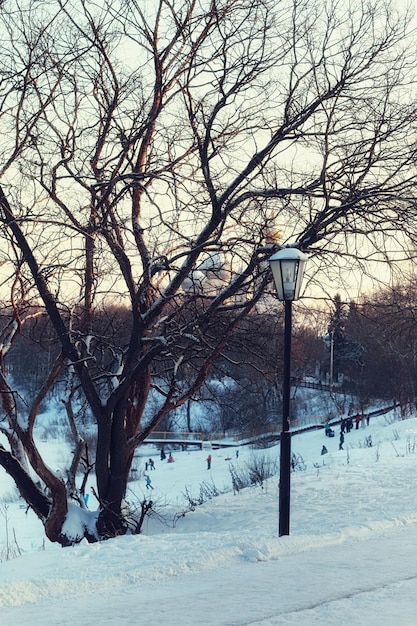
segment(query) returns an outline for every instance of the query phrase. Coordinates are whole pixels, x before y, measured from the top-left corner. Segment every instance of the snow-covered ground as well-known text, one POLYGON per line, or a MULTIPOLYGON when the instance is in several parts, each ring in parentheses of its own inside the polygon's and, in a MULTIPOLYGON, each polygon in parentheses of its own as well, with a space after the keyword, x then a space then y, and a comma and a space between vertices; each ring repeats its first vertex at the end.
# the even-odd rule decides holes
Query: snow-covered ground
MULTIPOLYGON (((131 625, 177 624, 183 626, 366 626, 414 626, 417 620, 417 418, 390 423, 389 417, 373 418, 369 426, 346 435, 344 450, 339 452, 339 438, 327 439, 322 430, 295 436, 292 447, 299 460, 299 469, 292 474, 291 501, 291 535, 278 538, 278 476, 267 481, 263 487, 251 487, 237 493, 229 492, 214 498, 171 523, 185 505, 184 492, 198 495, 201 483, 231 489, 229 463, 241 472, 256 454, 277 461, 279 447, 256 451, 241 447, 238 460, 233 449, 214 450, 211 470, 206 470, 207 451, 174 452, 174 464, 161 463, 155 450, 156 469, 150 473, 154 488, 152 496, 159 511, 164 512, 165 523, 152 518, 146 521, 143 534, 92 545, 84 544, 64 550, 45 541, 39 521, 9 496, 13 490, 5 474, 0 474, 3 499, 0 512, 0 553, 19 545, 23 555, 0 563, 0 621, 2 626, 131 625), (321 457, 323 442, 330 452, 321 457), (372 436, 372 448, 365 445, 368 436, 372 436)), ((146 493, 144 478, 132 484, 131 499, 146 493)), ((60 446, 51 447, 51 458, 59 470, 60 446)))

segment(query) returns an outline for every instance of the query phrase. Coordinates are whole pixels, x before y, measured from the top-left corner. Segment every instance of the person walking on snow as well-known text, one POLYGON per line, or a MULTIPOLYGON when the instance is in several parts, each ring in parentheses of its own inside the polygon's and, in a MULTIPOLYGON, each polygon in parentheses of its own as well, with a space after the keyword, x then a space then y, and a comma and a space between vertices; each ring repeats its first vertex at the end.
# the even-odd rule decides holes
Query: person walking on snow
POLYGON ((207 462, 207 470, 210 470, 211 468, 211 464, 212 458, 211 454, 209 454, 206 460, 207 462))
POLYGON ((146 488, 149 489, 153 490, 153 487, 151 483, 151 479, 150 479, 149 475, 145 475, 146 484, 146 488))
POLYGON ((340 434, 339 445, 339 450, 343 450, 344 436, 343 432, 341 430, 340 434))

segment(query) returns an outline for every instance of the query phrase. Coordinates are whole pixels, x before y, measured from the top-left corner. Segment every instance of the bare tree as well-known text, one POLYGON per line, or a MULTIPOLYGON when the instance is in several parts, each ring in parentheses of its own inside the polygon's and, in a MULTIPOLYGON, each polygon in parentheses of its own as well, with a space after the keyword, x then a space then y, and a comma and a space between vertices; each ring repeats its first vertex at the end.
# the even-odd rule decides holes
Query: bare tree
MULTIPOLYGON (((43 521, 48 538, 66 545, 86 537, 91 541, 127 532, 122 503, 134 452, 165 416, 188 401, 198 391, 216 360, 227 351, 229 337, 261 299, 269 283, 268 257, 277 245, 295 241, 315 259, 314 275, 327 268, 330 255, 364 264, 371 252, 387 260, 389 247, 406 252, 415 239, 415 106, 407 86, 414 80, 416 59, 407 31, 407 22, 383 3, 341 6, 336 2, 237 0, 126 2, 21 2, 5 1, 0 18, 3 43, 0 124, 4 139, 0 154, 1 194, 2 276, 11 293, 13 334, 25 323, 25 302, 35 302, 53 325, 60 352, 27 415, 19 415, 5 365, 7 343, 2 344, 1 396, 3 407, 2 431, 9 437, 10 448, 0 447, 0 463, 13 477, 22 495, 43 521), (97 523, 86 514, 76 536, 65 530, 70 501, 84 506, 74 486, 75 462, 68 483, 47 467, 36 445, 35 427, 40 403, 65 369, 73 376, 87 401, 98 431, 95 471, 100 509, 97 523), (95 331, 95 310, 122 301, 129 311, 127 339, 123 345, 114 345, 110 337, 95 331), (143 418, 152 388, 160 401, 147 420, 143 418)), ((70 392, 65 399, 71 424, 76 429, 70 392)))
POLYGON ((410 406, 414 406, 416 397, 416 345, 415 336, 416 324, 415 313, 416 295, 414 281, 372 293, 363 298, 361 302, 352 309, 347 320, 348 337, 361 348, 361 367, 356 369, 357 388, 362 399, 383 398, 400 406, 402 414, 406 414, 410 406))

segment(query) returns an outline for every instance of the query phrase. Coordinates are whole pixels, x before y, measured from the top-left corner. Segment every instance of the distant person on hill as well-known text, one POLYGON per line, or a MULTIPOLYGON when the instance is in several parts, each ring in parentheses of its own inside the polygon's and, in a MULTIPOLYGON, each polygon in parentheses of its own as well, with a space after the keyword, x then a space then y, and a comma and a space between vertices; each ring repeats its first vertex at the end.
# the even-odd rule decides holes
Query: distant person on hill
POLYGON ((174 461, 174 459, 171 453, 170 452, 167 460, 168 463, 173 463, 174 461))
POLYGON ((166 456, 166 455, 163 448, 162 448, 160 453, 160 457, 161 461, 165 460, 166 456))
POLYGON ((328 450, 325 445, 322 446, 321 455, 324 455, 328 453, 328 450))
POLYGON ((357 431, 359 429, 359 425, 361 421, 361 419, 362 419, 360 414, 358 413, 355 418, 356 426, 357 431))
POLYGON ((151 483, 151 479, 150 479, 149 475, 145 475, 146 484, 146 488, 149 489, 153 490, 153 487, 151 483))
POLYGON ((206 460, 207 462, 207 470, 210 470, 211 468, 212 456, 213 455, 209 454, 206 460))
POLYGON ((342 431, 340 433, 339 446, 339 450, 343 450, 344 439, 344 435, 342 431))
POLYGON ((325 425, 325 435, 328 437, 334 437, 334 432, 332 428, 330 426, 328 420, 325 425))

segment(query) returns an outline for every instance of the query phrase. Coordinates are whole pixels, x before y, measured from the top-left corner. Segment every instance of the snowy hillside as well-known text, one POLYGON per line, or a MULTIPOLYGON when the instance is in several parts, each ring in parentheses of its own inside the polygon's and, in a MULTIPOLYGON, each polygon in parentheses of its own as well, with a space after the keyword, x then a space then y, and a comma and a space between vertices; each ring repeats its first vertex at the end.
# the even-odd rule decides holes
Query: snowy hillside
MULTIPOLYGON (((23 555, 0 564, 0 596, 2 626, 112 625, 177 623, 186 626, 204 625, 211 626, 336 626, 411 626, 417 623, 417 418, 393 423, 389 416, 372 419, 369 427, 346 434, 343 452, 338 450, 340 440, 325 438, 322 430, 293 437, 293 450, 300 462, 292 475, 291 536, 278 538, 278 477, 271 478, 264 485, 219 495, 182 517, 177 517, 185 507, 184 492, 198 494, 202 483, 214 485, 220 490, 231 489, 230 462, 241 472, 256 454, 276 464, 279 449, 255 450, 241 447, 237 459, 233 450, 214 450, 211 470, 206 469, 207 451, 174 452, 174 464, 162 463, 154 450, 155 470, 150 473, 153 487, 152 496, 160 516, 147 520, 143 534, 92 545, 63 549, 45 542, 39 522, 15 501, 3 502, 0 523, 0 547, 14 546, 14 536, 23 555), (324 443, 329 454, 319 454, 324 443)), ((132 485, 131 499, 147 493, 142 477, 132 485)), ((12 490, 3 473, 1 483, 6 501, 12 490)), ((50 443, 52 463, 60 456, 50 443)))

